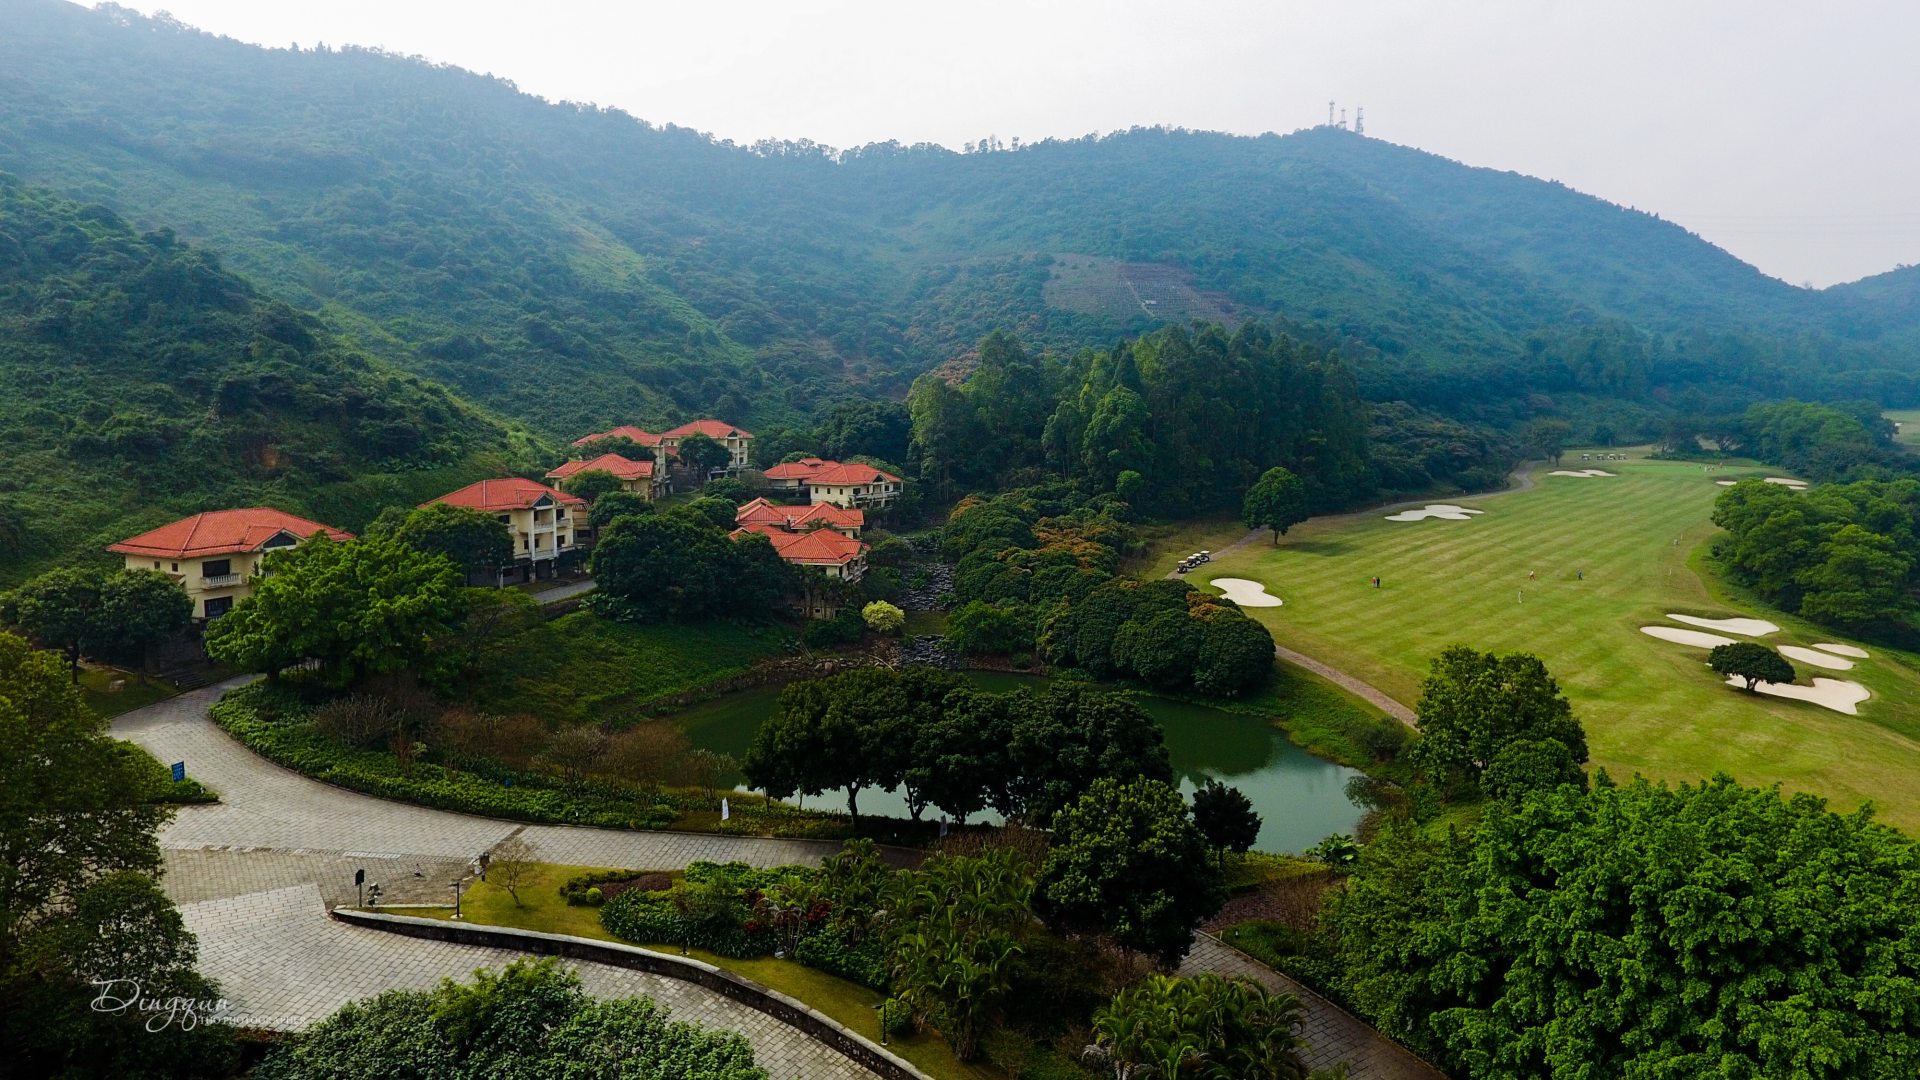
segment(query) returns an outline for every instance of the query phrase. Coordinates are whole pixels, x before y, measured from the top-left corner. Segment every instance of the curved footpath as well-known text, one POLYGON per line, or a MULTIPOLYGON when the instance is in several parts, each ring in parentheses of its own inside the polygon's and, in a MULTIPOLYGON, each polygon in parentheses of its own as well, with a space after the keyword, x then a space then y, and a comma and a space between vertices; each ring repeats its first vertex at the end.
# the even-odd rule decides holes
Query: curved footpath
MULTIPOLYGON (((1417 719, 1413 709, 1370 684, 1325 662, 1276 643, 1274 651, 1276 658, 1312 672, 1368 702, 1409 727, 1414 726, 1417 719)), ((1433 502, 1430 497, 1383 505, 1363 510, 1311 519, 1326 522, 1356 520, 1407 508, 1421 507, 1433 502)), ((1529 490, 1533 487, 1532 473, 1538 462, 1523 462, 1509 475, 1510 486, 1499 491, 1466 497, 1476 501, 1529 490)), ((1255 529, 1216 554, 1223 555, 1235 552, 1267 538, 1268 530, 1255 529)), ((1176 578, 1178 573, 1170 572, 1165 577, 1176 578)))
MULTIPOLYGON (((208 708, 240 679, 191 692, 126 714, 112 723, 112 733, 142 746, 163 762, 185 761, 188 774, 220 792, 221 804, 183 807, 159 837, 167 863, 162 884, 199 940, 202 972, 218 981, 234 1006, 227 1018, 243 1025, 282 1030, 301 1030, 348 1002, 394 988, 428 988, 444 977, 466 978, 476 966, 498 966, 518 955, 501 950, 392 935, 328 918, 328 907, 356 902, 353 871, 364 867, 388 904, 445 903, 471 859, 512 835, 526 839, 542 862, 671 870, 697 860, 740 861, 759 866, 814 862, 840 848, 837 843, 689 833, 625 831, 518 823, 398 803, 326 785, 262 760, 230 737, 208 717, 208 708)), ((684 981, 582 960, 572 964, 595 994, 651 996, 685 1019, 743 1033, 770 1076, 862 1080, 873 1075, 833 1050, 763 1013, 684 981)), ((1352 1062, 1352 1080, 1398 1080, 1439 1076, 1396 1045, 1308 989, 1202 934, 1180 970, 1248 974, 1301 997, 1314 1063, 1352 1062)))

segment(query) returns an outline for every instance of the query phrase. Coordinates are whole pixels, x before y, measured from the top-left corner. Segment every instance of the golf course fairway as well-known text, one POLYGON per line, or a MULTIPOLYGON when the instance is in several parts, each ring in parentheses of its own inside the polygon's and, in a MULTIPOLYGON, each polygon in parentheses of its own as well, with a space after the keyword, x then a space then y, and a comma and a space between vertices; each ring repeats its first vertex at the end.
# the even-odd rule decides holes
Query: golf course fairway
MULTIPOLYGON (((1246 610, 1271 628, 1279 643, 1355 676, 1413 706, 1430 658, 1452 643, 1500 652, 1529 651, 1543 658, 1587 728, 1594 765, 1623 778, 1636 773, 1670 781, 1695 780, 1724 770, 1746 784, 1773 784, 1826 797, 1840 810, 1871 799, 1882 819, 1910 830, 1920 828, 1920 657, 1852 639, 1721 591, 1705 562, 1718 479, 1779 474, 1758 466, 1707 470, 1697 463, 1654 461, 1633 450, 1627 460, 1604 463, 1616 476, 1551 476, 1551 465, 1534 468, 1531 489, 1451 501, 1484 512, 1464 520, 1393 521, 1381 510, 1311 520, 1269 547, 1265 538, 1218 553, 1193 582, 1199 588, 1216 575, 1260 582, 1285 605, 1246 610), (1676 625, 1667 614, 1765 617, 1784 629, 1755 639, 1771 647, 1832 642, 1863 644, 1870 656, 1842 674, 1797 664, 1801 685, 1820 675, 1856 680, 1872 692, 1852 717, 1804 702, 1761 697, 1727 685, 1705 666, 1706 650, 1642 634, 1642 626, 1676 625)), ((1577 450, 1563 458, 1563 468, 1582 469, 1577 450)))

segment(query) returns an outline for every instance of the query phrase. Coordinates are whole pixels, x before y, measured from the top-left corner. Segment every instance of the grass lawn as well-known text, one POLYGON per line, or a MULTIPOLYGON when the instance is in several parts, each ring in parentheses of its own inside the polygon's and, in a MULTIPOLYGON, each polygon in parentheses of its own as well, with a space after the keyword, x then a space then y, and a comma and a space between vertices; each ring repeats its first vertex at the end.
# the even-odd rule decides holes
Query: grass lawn
POLYGON ((177 688, 163 680, 140 674, 111 669, 82 669, 79 679, 79 687, 86 704, 101 718, 108 719, 178 694, 177 688), (125 684, 117 693, 109 688, 115 680, 125 680, 125 684))
POLYGON ((511 664, 473 686, 474 704, 493 712, 528 714, 570 722, 599 722, 635 716, 645 704, 747 671, 757 661, 786 651, 792 632, 777 625, 710 623, 639 625, 603 619, 585 610, 543 623, 510 642, 511 664))
POLYGON ((949 612, 934 610, 914 610, 905 612, 906 619, 904 633, 908 636, 939 636, 945 634, 949 612))
MULTIPOLYGON (((506 890, 491 883, 475 882, 462 900, 462 917, 467 921, 612 941, 619 941, 600 926, 597 908, 568 906, 557 893, 567 879, 603 868, 541 864, 534 867, 527 884, 518 888, 520 907, 506 890)), ((796 998, 876 1043, 880 1036, 875 1008, 883 996, 865 987, 790 961, 771 958, 734 959, 695 949, 687 955, 796 998)), ((997 1073, 957 1062, 942 1039, 933 1033, 923 1033, 904 1039, 892 1039, 888 1048, 938 1080, 986 1080, 997 1073)), ((393 913, 451 919, 452 907, 420 909, 396 909, 393 913)), ((655 951, 678 954, 678 948, 658 947, 655 951)))
POLYGON ((1883 414, 1889 419, 1901 425, 1895 436, 1895 442, 1920 451, 1920 409, 1908 409, 1906 410, 1888 410, 1883 414))
MULTIPOLYGON (((1249 530, 1236 516, 1224 515, 1182 521, 1159 523, 1142 526, 1140 532, 1144 545, 1140 553, 1128 557, 1121 566, 1121 572, 1149 580, 1171 573, 1179 561, 1189 554, 1202 550, 1217 552, 1246 537, 1249 530)), ((1198 573, 1204 573, 1207 567, 1203 566, 1198 573)))
MULTIPOLYGON (((1719 479, 1778 472, 1753 465, 1706 473, 1698 463, 1658 462, 1634 450, 1627 461, 1603 463, 1614 478, 1552 477, 1537 469, 1533 491, 1442 500, 1486 510, 1470 521, 1389 522, 1381 511, 1321 519, 1297 527, 1276 549, 1254 544, 1189 576, 1197 587, 1220 575, 1258 579, 1285 600, 1285 607, 1247 610, 1272 628, 1278 641, 1335 665, 1413 705, 1430 658, 1451 643, 1498 651, 1528 650, 1541 656, 1563 687, 1588 731, 1595 763, 1623 778, 1637 772, 1674 782, 1726 771, 1746 783, 1778 783, 1828 797, 1841 809, 1871 799, 1890 823, 1919 829, 1920 658, 1879 647, 1851 672, 1822 674, 1859 680, 1874 693, 1855 718, 1807 704, 1755 696, 1725 686, 1704 667, 1705 650, 1658 641, 1637 631, 1673 612, 1713 616, 1748 614, 1770 618, 1786 629, 1762 640, 1771 645, 1848 640, 1840 635, 1725 595, 1697 557, 1715 530, 1708 519, 1719 479)), ((1562 462, 1570 470, 1597 464, 1579 462, 1577 451, 1562 462)))

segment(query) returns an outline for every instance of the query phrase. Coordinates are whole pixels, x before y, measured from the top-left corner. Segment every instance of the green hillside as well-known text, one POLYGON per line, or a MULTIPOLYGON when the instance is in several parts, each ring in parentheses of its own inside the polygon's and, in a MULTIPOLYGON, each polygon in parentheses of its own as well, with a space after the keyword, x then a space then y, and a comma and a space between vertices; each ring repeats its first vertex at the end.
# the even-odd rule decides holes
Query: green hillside
POLYGON ((458 400, 444 389, 345 347, 315 322, 225 270, 214 257, 163 230, 141 234, 105 208, 66 201, 0 173, 0 436, 7 466, 0 482, 0 585, 16 580, 64 553, 96 553, 108 542, 187 513, 222 507, 270 504, 344 527, 358 527, 386 501, 421 500, 483 474, 533 460, 531 437, 458 400))
POLYGON ((663 422, 712 411, 748 424, 788 425, 851 393, 899 396, 912 376, 962 353, 997 328, 1033 346, 1069 351, 1188 319, 1277 319, 1305 338, 1340 347, 1365 395, 1503 423, 1600 397, 1660 408, 1688 389, 1726 407, 1771 396, 1873 397, 1890 406, 1920 403, 1919 314, 1878 289, 1807 291, 1770 278, 1674 225, 1567 189, 1331 129, 1255 138, 1156 129, 968 153, 884 143, 839 153, 806 142, 738 146, 614 111, 530 98, 507 81, 367 49, 265 50, 110 6, 89 11, 59 0, 0 0, 0 168, 210 246, 274 297, 315 315, 360 347, 556 437, 619 422, 663 422))

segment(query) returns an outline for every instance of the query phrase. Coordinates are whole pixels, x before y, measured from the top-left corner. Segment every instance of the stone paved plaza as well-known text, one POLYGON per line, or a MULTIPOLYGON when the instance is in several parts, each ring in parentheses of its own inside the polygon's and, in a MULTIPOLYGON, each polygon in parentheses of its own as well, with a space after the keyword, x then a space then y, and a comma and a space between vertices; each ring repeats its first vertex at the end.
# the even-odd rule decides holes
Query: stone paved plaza
MULTIPOLYGON (((403 937, 341 924, 325 916, 327 906, 354 902, 353 870, 364 867, 392 904, 448 902, 451 882, 475 856, 518 832, 544 861, 573 865, 676 870, 695 860, 741 861, 760 866, 816 862, 838 844, 670 832, 631 832, 499 821, 392 802, 321 784, 269 763, 236 743, 208 718, 207 710, 234 682, 195 691, 125 715, 113 723, 112 733, 143 746, 163 762, 185 761, 189 774, 220 793, 220 805, 183 807, 160 837, 167 861, 163 885, 201 939, 202 967, 237 1004, 246 1023, 296 1030, 350 1001, 391 988, 421 988, 514 958, 507 951, 403 937)), ((682 1017, 745 1033, 773 1080, 871 1076, 788 1026, 688 983, 597 964, 579 963, 583 981, 593 993, 650 995, 682 1017)), ((1249 976, 1302 998, 1312 1065, 1348 1062, 1352 1080, 1433 1080, 1441 1074, 1308 989, 1202 934, 1179 970, 1249 976)))
MULTIPOLYGON (((320 891, 309 883, 233 897, 182 904, 181 911, 188 928, 199 937, 202 972, 219 982, 232 1007, 226 1018, 242 1025, 278 1030, 300 1030, 348 1003, 391 989, 430 989, 444 978, 468 979, 475 968, 503 966, 522 955, 511 951, 413 938, 342 924, 329 918, 320 891)), ((683 981, 598 963, 567 961, 589 992, 604 996, 647 996, 670 1010, 675 1018, 742 1033, 753 1046, 756 1060, 774 1080, 862 1080, 871 1075, 835 1052, 766 1015, 683 981)))

